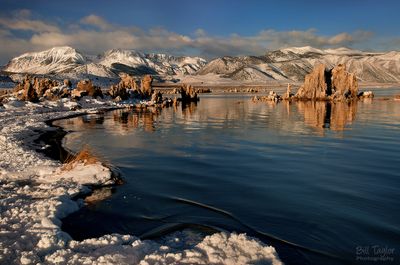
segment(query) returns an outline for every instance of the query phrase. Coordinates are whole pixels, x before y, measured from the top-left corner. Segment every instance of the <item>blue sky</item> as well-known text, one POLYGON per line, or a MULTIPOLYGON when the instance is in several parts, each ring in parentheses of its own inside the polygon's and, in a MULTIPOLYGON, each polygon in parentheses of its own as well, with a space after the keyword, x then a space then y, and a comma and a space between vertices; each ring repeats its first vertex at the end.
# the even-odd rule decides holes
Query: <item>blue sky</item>
POLYGON ((8 0, 0 0, 0 44, 3 48, 0 52, 0 63, 22 52, 45 49, 55 45, 68 45, 85 52, 96 53, 112 48, 123 48, 151 52, 167 52, 175 54, 193 54, 210 57, 225 55, 262 54, 268 49, 277 49, 283 47, 308 45, 320 48, 327 48, 344 46, 352 48, 368 50, 397 50, 400 43, 400 21, 398 13, 400 9, 400 1, 363 1, 359 0, 345 1, 340 0, 332 1, 232 1, 221 0, 205 1, 158 1, 154 0, 130 1, 108 1, 102 0, 92 1, 8 0))

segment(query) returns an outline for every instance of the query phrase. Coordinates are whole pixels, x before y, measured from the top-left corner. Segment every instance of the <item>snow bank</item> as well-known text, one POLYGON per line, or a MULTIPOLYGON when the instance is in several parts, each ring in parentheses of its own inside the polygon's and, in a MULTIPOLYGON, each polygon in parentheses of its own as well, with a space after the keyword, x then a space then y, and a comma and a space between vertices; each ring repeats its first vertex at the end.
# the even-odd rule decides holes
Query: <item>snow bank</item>
POLYGON ((274 248, 243 234, 227 233, 218 233, 202 238, 192 232, 184 231, 174 233, 158 241, 141 240, 134 236, 114 234, 82 241, 75 241, 66 233, 61 230, 61 219, 82 206, 83 200, 74 201, 70 198, 80 193, 88 191, 87 184, 104 185, 112 183, 111 171, 100 164, 85 165, 79 164, 68 172, 61 170, 59 162, 50 160, 32 149, 37 148, 47 148, 33 141, 39 137, 39 131, 52 130, 44 122, 49 119, 60 118, 79 113, 90 113, 104 109, 116 107, 114 103, 90 99, 84 99, 77 103, 64 99, 56 102, 29 103, 12 100, 0 110, 0 238, 0 264, 170 264, 252 264, 257 263, 277 265, 281 263, 274 248), (78 104, 82 108, 76 111, 70 111, 78 104))

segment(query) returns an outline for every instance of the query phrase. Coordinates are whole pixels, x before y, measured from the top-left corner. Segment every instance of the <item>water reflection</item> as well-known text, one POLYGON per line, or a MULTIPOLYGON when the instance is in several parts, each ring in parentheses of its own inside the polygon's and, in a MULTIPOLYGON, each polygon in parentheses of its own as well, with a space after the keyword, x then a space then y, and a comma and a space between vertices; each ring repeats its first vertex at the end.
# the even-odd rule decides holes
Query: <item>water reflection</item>
MULTIPOLYGON (((115 126, 120 128, 120 132, 128 132, 135 129, 141 128, 147 132, 154 132, 156 128, 155 124, 156 120, 160 113, 160 110, 132 111, 119 110, 112 113, 114 123, 110 126, 115 126)), ((126 133, 121 133, 124 134, 126 133)))
POLYGON ((295 104, 299 112, 301 112, 304 116, 304 122, 308 125, 317 128, 321 130, 326 129, 330 129, 334 131, 341 131, 345 129, 347 125, 351 124, 355 120, 357 109, 357 102, 332 102, 318 101, 314 102, 310 101, 303 101, 297 102, 295 104))
MULTIPOLYGON (((269 104, 259 103, 254 103, 248 100, 241 100, 235 99, 225 100, 209 98, 206 104, 193 102, 174 109, 117 110, 105 115, 88 115, 64 121, 69 128, 73 128, 77 131, 93 128, 100 125, 113 134, 126 135, 136 130, 141 130, 145 132, 155 132, 159 123, 163 123, 163 129, 167 129, 176 124, 182 125, 184 130, 191 130, 205 128, 240 128, 258 125, 263 127, 267 124, 269 129, 284 133, 302 132, 309 133, 311 127, 318 135, 323 135, 326 130, 342 131, 349 127, 356 118, 357 108, 357 102, 335 102, 315 101, 285 102, 269 104)), ((359 104, 371 104, 366 101, 359 104)))

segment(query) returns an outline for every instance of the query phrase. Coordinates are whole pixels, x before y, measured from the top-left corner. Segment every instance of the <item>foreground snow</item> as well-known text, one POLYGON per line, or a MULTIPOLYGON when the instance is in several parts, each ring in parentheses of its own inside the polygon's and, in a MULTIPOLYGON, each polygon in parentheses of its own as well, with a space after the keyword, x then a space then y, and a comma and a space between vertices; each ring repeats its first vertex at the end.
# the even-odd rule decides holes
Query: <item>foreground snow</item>
POLYGON ((115 107, 114 103, 109 103, 92 99, 84 99, 79 103, 83 108, 75 112, 70 110, 78 104, 65 99, 57 102, 46 102, 37 104, 11 101, 0 109, 0 217, 0 264, 156 264, 250 264, 257 263, 277 265, 281 263, 274 248, 242 234, 228 233, 219 233, 203 238, 189 231, 177 232, 156 242, 148 240, 143 241, 134 236, 114 234, 82 241, 76 241, 60 229, 61 223, 60 219, 83 206, 82 201, 72 201, 71 197, 89 190, 85 185, 103 185, 112 183, 111 171, 100 164, 80 165, 68 172, 61 170, 60 163, 53 161, 34 151, 33 148, 47 148, 33 142, 37 138, 40 130, 53 130, 44 123, 47 119, 61 118, 80 113, 88 113, 115 107))

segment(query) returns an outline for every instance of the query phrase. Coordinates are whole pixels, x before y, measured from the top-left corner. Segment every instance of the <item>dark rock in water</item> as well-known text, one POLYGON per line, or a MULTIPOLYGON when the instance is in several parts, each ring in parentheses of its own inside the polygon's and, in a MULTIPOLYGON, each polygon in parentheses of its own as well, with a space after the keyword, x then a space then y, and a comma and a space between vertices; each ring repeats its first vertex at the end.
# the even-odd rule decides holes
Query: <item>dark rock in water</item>
POLYGON ((184 85, 180 88, 181 100, 183 103, 188 102, 195 102, 199 101, 198 95, 196 91, 193 87, 194 86, 184 84, 184 85))
POLYGON ((355 74, 347 72, 345 66, 341 64, 328 71, 323 63, 319 65, 316 66, 310 74, 306 75, 304 83, 299 89, 295 96, 296 99, 305 100, 324 100, 333 99, 337 100, 348 99, 355 99, 358 95, 358 83, 355 74))

